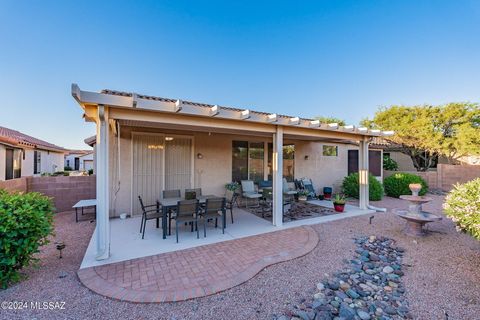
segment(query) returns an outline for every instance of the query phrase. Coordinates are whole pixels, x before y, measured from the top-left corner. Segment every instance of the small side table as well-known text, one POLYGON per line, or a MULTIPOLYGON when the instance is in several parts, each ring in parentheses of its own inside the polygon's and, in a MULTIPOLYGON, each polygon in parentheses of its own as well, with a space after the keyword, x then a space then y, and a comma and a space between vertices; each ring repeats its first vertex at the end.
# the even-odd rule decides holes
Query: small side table
POLYGON ((96 199, 88 199, 84 200, 81 200, 76 203, 72 208, 76 209, 75 210, 75 216, 77 224, 78 222, 78 210, 80 207, 81 211, 82 216, 84 213, 84 208, 90 207, 94 207, 95 213, 96 215, 96 208, 97 202, 96 204, 96 199))

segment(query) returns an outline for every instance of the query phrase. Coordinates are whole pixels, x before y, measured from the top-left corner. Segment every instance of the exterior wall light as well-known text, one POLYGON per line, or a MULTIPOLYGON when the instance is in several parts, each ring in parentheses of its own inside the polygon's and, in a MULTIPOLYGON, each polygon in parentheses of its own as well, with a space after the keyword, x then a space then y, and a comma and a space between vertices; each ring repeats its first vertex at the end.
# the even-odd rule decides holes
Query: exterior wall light
POLYGON ((203 159, 204 157, 202 153, 197 153, 197 159, 203 159))

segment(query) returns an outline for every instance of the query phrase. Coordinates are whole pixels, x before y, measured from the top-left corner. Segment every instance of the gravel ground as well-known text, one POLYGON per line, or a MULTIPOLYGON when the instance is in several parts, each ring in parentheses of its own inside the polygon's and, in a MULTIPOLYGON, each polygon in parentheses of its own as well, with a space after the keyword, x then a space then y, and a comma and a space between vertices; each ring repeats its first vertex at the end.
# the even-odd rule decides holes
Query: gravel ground
MULTIPOLYGON (((39 268, 27 270, 28 279, 0 293, 0 301, 65 301, 65 310, 18 310, 14 312, 0 309, 0 319, 213 319, 270 319, 276 314, 281 314, 302 299, 310 299, 316 289, 316 284, 323 278, 325 273, 332 273, 342 267, 342 260, 352 258, 355 245, 352 238, 367 235, 387 236, 397 241, 397 245, 405 249, 404 264, 406 294, 412 314, 417 319, 446 319, 445 312, 449 319, 479 319, 480 312, 480 243, 466 235, 457 233, 452 223, 447 218, 428 227, 432 234, 425 238, 414 240, 402 234, 403 221, 390 213, 376 213, 371 225, 368 215, 313 226, 320 236, 319 245, 310 253, 303 257, 266 268, 255 277, 242 285, 213 296, 177 303, 144 305, 114 301, 92 293, 78 282, 76 274, 94 226, 87 221, 75 225, 72 213, 59 213, 56 218, 56 240, 66 241, 67 247, 64 251, 64 258, 59 260, 53 243, 44 249, 40 256, 42 262, 39 268)), ((423 207, 428 211, 440 214, 443 196, 432 196, 435 200, 423 207)), ((403 200, 386 198, 375 205, 390 208, 407 206, 403 200)))

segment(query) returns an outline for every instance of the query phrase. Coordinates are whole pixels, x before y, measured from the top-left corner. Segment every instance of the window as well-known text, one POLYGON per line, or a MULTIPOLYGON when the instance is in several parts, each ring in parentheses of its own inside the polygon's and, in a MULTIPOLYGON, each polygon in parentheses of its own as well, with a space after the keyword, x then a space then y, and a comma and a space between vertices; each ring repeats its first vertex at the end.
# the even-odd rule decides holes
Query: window
POLYGON ((338 156, 338 147, 336 146, 323 145, 323 156, 338 156))
MULTIPOLYGON (((294 181, 294 159, 295 147, 292 143, 291 145, 283 145, 283 177, 287 179, 288 183, 294 181)), ((273 148, 273 144, 269 142, 268 149, 268 162, 269 172, 268 179, 272 181, 272 170, 273 148)))
MULTIPOLYGON (((258 182, 264 180, 266 174, 268 180, 272 181, 272 172, 273 144, 268 142, 268 156, 266 160, 264 154, 265 142, 232 141, 232 181, 251 180, 258 182), (264 172, 267 165, 268 169, 267 172, 264 172)), ((294 145, 283 145, 283 176, 289 181, 293 181, 294 177, 294 145)))
POLYGON ((232 141, 232 181, 240 182, 242 180, 248 180, 248 142, 244 141, 232 141))
POLYGON ((65 161, 67 162, 66 165, 68 167, 70 167, 70 160, 65 161))
POLYGON ((22 154, 22 150, 18 149, 6 149, 5 175, 5 179, 7 180, 19 178, 21 177, 21 170, 22 154))
POLYGON ((264 180, 264 142, 249 142, 249 161, 248 165, 249 169, 249 175, 248 179, 256 182, 264 180))
POLYGON ((40 174, 41 172, 41 152, 39 151, 34 151, 34 174, 40 174))

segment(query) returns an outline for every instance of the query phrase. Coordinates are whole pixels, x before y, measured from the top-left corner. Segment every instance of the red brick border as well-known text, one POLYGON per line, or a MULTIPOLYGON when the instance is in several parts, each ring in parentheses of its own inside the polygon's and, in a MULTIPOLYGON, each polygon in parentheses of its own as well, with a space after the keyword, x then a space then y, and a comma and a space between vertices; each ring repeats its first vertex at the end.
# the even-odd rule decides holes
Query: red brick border
POLYGON ((118 300, 138 303, 167 302, 181 301, 211 295, 228 289, 241 284, 252 278, 264 268, 270 265, 300 257, 310 252, 315 248, 319 241, 317 233, 309 226, 302 226, 229 241, 222 242, 173 252, 156 255, 95 267, 86 268, 78 271, 78 276, 81 282, 89 289, 101 295, 118 300))

